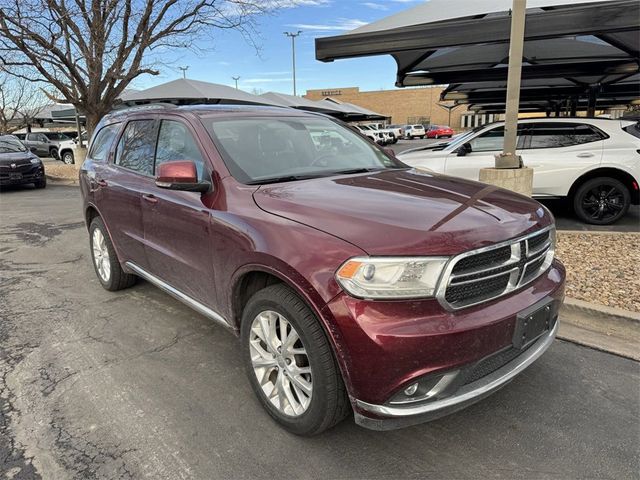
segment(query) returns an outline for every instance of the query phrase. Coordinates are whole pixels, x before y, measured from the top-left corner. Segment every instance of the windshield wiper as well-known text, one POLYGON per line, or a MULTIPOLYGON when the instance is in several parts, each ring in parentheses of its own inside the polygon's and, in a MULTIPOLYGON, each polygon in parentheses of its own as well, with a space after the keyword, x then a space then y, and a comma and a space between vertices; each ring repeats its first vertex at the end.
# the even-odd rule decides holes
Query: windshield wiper
POLYGON ((278 177, 274 177, 262 179, 257 179, 245 183, 248 185, 261 185, 265 184, 287 182, 301 180, 316 178, 322 177, 326 175, 320 175, 317 174, 313 175, 287 175, 278 177))

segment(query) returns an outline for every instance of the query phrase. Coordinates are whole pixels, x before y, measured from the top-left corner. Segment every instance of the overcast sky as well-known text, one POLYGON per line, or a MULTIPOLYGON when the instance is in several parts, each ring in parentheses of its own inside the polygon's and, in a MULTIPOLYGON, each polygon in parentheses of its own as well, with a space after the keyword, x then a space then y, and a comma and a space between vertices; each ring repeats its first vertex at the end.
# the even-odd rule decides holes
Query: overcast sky
POLYGON ((261 38, 256 39, 262 49, 259 54, 238 32, 225 32, 218 37, 213 48, 200 53, 184 52, 167 56, 168 64, 160 66, 161 75, 157 77, 146 76, 134 82, 133 88, 146 88, 183 76, 177 66, 189 66, 187 78, 219 83, 234 86, 233 76, 240 76, 239 87, 249 92, 257 90, 261 93, 269 91, 292 93, 291 69, 291 40, 283 35, 284 31, 304 31, 296 41, 298 94, 304 94, 307 89, 358 86, 363 90, 374 90, 394 88, 396 65, 394 60, 389 56, 342 60, 331 63, 323 63, 315 60, 314 41, 316 37, 336 35, 416 5, 423 0, 375 0, 369 1, 347 0, 299 0, 301 6, 285 9, 274 15, 262 17, 258 27, 261 38))

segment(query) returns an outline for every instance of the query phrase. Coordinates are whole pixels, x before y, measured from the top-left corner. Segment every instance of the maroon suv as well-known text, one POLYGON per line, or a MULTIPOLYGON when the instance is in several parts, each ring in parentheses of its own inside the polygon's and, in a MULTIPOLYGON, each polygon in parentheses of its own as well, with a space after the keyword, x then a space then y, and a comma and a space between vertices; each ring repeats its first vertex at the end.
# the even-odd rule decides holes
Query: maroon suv
POLYGON ((289 431, 310 436, 333 426, 353 410, 357 424, 376 429, 388 429, 427 421, 463 408, 499 389, 534 361, 549 347, 557 331, 557 314, 564 295, 564 268, 554 257, 554 219, 544 207, 528 198, 484 184, 413 170, 345 125, 324 116, 282 108, 198 106, 133 109, 106 116, 96 128, 80 178, 93 261, 99 281, 109 291, 131 286, 139 276, 241 336, 242 353, 252 388, 268 413, 289 431))

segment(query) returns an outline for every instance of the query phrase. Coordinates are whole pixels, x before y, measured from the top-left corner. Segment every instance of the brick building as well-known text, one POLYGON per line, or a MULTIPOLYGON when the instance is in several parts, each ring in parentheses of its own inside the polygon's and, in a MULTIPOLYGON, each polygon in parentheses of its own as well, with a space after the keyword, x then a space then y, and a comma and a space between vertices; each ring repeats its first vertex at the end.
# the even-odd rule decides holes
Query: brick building
POLYGON ((402 89, 371 91, 362 91, 357 87, 350 87, 346 88, 337 88, 313 90, 307 90, 305 97, 312 100, 319 100, 330 97, 339 101, 357 105, 391 117, 391 124, 450 124, 456 131, 475 125, 468 121, 463 122, 462 118, 465 112, 468 116, 466 106, 460 106, 451 111, 451 119, 449 123, 449 112, 440 105, 440 95, 443 89, 442 87, 407 88, 402 89))

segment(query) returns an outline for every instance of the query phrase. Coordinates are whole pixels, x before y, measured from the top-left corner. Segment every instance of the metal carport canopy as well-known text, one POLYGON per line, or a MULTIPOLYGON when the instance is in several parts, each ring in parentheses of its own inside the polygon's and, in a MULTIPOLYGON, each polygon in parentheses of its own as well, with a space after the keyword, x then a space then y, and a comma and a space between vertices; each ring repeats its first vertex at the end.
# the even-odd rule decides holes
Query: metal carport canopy
MULTIPOLYGON (((457 1, 443 0, 432 0, 416 7, 354 30, 344 35, 316 39, 316 57, 323 61, 366 55, 392 54, 398 66, 396 86, 409 86, 506 80, 510 29, 510 0, 457 1)), ((613 84, 639 71, 640 2, 636 0, 582 0, 577 3, 567 0, 528 0, 522 75, 523 80, 564 78, 588 90, 588 86, 613 84)))

